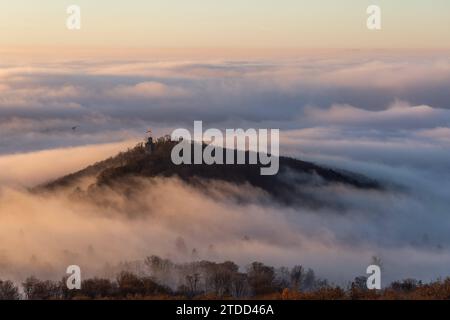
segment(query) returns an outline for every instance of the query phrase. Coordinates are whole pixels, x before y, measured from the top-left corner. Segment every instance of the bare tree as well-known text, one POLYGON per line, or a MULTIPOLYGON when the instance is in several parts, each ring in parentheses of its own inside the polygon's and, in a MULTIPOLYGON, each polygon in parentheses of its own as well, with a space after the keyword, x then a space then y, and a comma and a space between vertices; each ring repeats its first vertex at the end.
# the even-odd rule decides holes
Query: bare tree
POLYGON ((60 299, 63 297, 61 283, 56 283, 52 281, 46 280, 48 281, 42 281, 34 277, 28 277, 23 284, 24 291, 27 299, 32 300, 41 300, 60 299))
POLYGON ((305 280, 305 271, 302 265, 297 265, 293 267, 290 274, 291 281, 291 285, 293 290, 300 291, 304 280, 305 280))
POLYGON ((244 297, 248 292, 248 286, 247 275, 243 273, 237 273, 233 275, 232 284, 232 295, 237 298, 244 297))
POLYGON ((265 265, 259 262, 253 262, 247 269, 248 282, 254 294, 257 295, 266 294, 274 292, 276 289, 274 286, 274 281, 275 277, 274 268, 265 265))
POLYGON ((0 279, 0 300, 19 300, 21 297, 18 289, 14 284, 13 282, 9 281, 1 281, 0 279))

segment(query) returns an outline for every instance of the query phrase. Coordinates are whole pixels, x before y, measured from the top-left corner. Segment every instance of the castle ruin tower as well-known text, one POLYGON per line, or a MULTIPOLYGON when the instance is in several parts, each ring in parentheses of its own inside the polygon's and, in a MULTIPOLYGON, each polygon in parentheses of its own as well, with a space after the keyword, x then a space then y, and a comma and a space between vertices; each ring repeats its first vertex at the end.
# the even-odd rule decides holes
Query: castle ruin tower
POLYGON ((153 139, 152 131, 150 128, 147 132, 147 140, 145 144, 145 150, 147 154, 152 154, 152 151, 153 153, 155 147, 153 139))

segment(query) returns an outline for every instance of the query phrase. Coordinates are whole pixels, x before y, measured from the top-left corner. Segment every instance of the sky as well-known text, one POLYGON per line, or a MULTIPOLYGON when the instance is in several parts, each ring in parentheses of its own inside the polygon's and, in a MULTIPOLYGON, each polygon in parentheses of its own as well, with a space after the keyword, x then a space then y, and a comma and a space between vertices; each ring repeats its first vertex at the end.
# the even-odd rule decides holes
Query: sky
MULTIPOLYGON (((139 259, 150 253, 173 255, 172 240, 181 235, 208 258, 201 246, 213 242, 223 257, 245 264, 254 258, 270 264, 303 264, 334 280, 348 279, 363 272, 373 255, 381 256, 390 280, 411 277, 428 280, 447 275, 450 258, 449 216, 450 198, 450 52, 450 4, 449 0, 345 1, 194 0, 136 1, 30 1, 18 0, 8 3, 2 0, 0 11, 0 197, 0 272, 23 270, 23 276, 30 272, 30 257, 35 257, 47 274, 49 264, 65 263, 69 251, 101 265, 112 259, 139 259), (281 153, 319 164, 362 174, 385 184, 383 192, 316 186, 307 191, 331 206, 311 211, 309 207, 285 208, 256 201, 249 206, 231 201, 235 186, 211 186, 223 200, 205 199, 203 194, 176 180, 156 181, 161 188, 143 189, 161 202, 140 203, 137 209, 149 214, 143 222, 127 220, 127 205, 114 216, 93 204, 75 203, 69 195, 55 195, 45 199, 29 193, 27 189, 114 155, 142 141, 149 126, 157 136, 171 133, 174 128, 190 128, 195 120, 202 120, 205 128, 279 128, 281 132, 281 153), (67 4, 80 4, 82 11, 82 31, 68 31, 65 26, 67 4), (382 31, 366 30, 366 6, 376 3, 382 6, 382 31), (107 255, 92 259, 87 248, 91 246, 107 255), (189 217, 194 223, 186 225, 185 218, 175 219, 173 215, 189 217), (239 242, 249 234, 252 243, 239 242), (203 227, 202 233, 195 229, 196 224, 203 227)), ((127 204, 121 195, 106 192, 103 196, 127 204)), ((249 199, 257 199, 260 191, 248 189, 249 199)))
POLYGON ((284 47, 319 48, 434 48, 449 47, 450 31, 450 3, 446 0, 395 0, 345 0, 341 1, 329 0, 315 1, 293 0, 235 0, 221 1, 199 0, 155 0, 151 1, 137 0, 128 1, 110 0, 75 0, 71 1, 45 0, 37 2, 28 0, 18 0, 11 2, 3 1, 0 5, 0 46, 67 46, 134 47, 253 47, 276 48, 284 47), (82 14, 82 30, 74 32, 66 29, 66 7, 71 4, 80 5, 82 14), (366 8, 374 3, 382 8, 382 31, 369 31, 366 27, 366 8))

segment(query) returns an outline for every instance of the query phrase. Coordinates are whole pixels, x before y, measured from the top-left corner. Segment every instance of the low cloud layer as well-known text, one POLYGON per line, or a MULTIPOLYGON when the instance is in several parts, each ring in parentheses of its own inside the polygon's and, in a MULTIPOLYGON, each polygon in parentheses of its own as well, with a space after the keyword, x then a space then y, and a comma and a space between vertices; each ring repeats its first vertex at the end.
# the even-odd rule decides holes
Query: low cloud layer
POLYGON ((43 150, 34 152, 0 156, 0 166, 2 170, 0 173, 0 186, 5 186, 24 187, 31 188, 35 186, 58 178, 69 173, 75 172, 95 163, 111 157, 133 145, 137 141, 129 140, 118 143, 100 144, 69 148, 43 150))
POLYGON ((447 275, 447 264, 450 260, 446 200, 438 197, 428 200, 429 194, 418 198, 415 192, 401 190, 385 192, 375 191, 359 191, 341 186, 329 187, 311 187, 308 191, 314 196, 339 205, 339 209, 326 208, 313 210, 307 206, 286 207, 261 201, 265 194, 248 186, 236 186, 213 182, 208 185, 209 195, 176 179, 141 180, 135 193, 126 195, 120 188, 99 190, 93 197, 94 201, 81 201, 69 193, 38 195, 3 187, 0 193, 0 227, 2 243, 0 268, 3 276, 16 279, 32 274, 52 279, 61 277, 67 265, 79 264, 86 275, 114 276, 107 272, 120 262, 142 260, 146 255, 156 254, 178 261, 188 261, 196 259, 232 260, 243 266, 257 260, 276 266, 301 264, 314 268, 320 275, 342 284, 363 273, 373 256, 378 256, 383 262, 385 281, 408 277, 413 277, 428 280, 447 275), (246 194, 250 201, 246 204, 232 200, 237 195, 246 194), (182 250, 175 244, 181 237, 187 247, 182 250), (430 218, 430 207, 434 211, 430 218))
POLYGON ((323 276, 339 282, 363 274, 373 254, 383 259, 387 279, 414 277, 426 280, 449 275, 446 269, 450 258, 450 211, 450 97, 447 89, 450 85, 450 66, 448 53, 409 54, 349 52, 345 55, 329 54, 299 56, 295 59, 274 61, 270 59, 197 61, 125 60, 33 64, 29 66, 3 65, 0 71, 0 185, 0 234, 4 247, 0 249, 2 274, 21 275, 34 270, 42 274, 59 276, 64 265, 76 259, 92 273, 103 272, 105 264, 142 258, 149 254, 158 254, 179 259, 190 259, 190 255, 180 256, 174 245, 175 238, 183 237, 191 250, 196 247, 201 258, 221 260, 232 259, 243 265, 257 259, 270 264, 304 264, 315 269, 323 276), (281 207, 259 203, 260 191, 247 187, 212 185, 217 198, 211 199, 201 192, 174 179, 146 182, 140 196, 131 203, 120 193, 105 190, 103 195, 121 205, 113 211, 92 203, 79 203, 66 194, 39 196, 29 194, 24 188, 73 171, 132 146, 152 126, 155 135, 170 133, 173 128, 191 126, 193 120, 203 120, 206 126, 223 127, 281 128, 282 153, 328 166, 363 174, 380 181, 387 187, 384 191, 360 191, 337 186, 310 189, 314 197, 339 204, 340 210, 281 207), (246 205, 228 200, 236 188, 255 201, 246 205), (129 210, 144 213, 130 219, 129 210))
POLYGON ((415 121, 420 120, 421 127, 432 128, 437 124, 448 127, 450 64, 447 52, 426 52, 413 54, 384 52, 299 53, 296 58, 274 60, 269 58, 249 60, 176 60, 138 59, 134 61, 122 59, 55 62, 39 62, 24 64, 5 63, 0 70, 0 119, 2 139, 0 153, 41 149, 49 147, 118 141, 126 137, 142 135, 149 125, 160 127, 187 126, 197 119, 216 126, 246 124, 251 125, 268 123, 279 128, 286 128, 325 125, 349 119, 365 128, 367 124, 363 119, 368 111, 387 111, 378 115, 377 126, 396 125, 416 127, 415 121), (412 110, 388 109, 401 104, 413 106, 412 110), (80 125, 79 132, 72 132, 71 127, 80 125), (329 108, 326 119, 320 112, 329 108), (314 123, 302 121, 313 116, 314 123), (336 105, 349 107, 337 109, 336 105))

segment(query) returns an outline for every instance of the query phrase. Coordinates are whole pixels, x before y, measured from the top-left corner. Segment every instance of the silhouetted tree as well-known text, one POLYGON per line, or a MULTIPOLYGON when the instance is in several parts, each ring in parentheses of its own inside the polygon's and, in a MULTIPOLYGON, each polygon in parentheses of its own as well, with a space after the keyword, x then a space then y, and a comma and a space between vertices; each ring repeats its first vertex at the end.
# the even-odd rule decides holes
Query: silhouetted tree
POLYGON ((274 292, 276 290, 274 287, 274 278, 275 280, 274 268, 265 265, 259 262, 254 262, 247 268, 247 272, 248 282, 250 287, 252 291, 255 295, 260 295, 274 292))
POLYGON ((200 274, 196 273, 189 275, 186 276, 186 287, 188 288, 188 292, 187 292, 190 297, 192 297, 199 293, 198 286, 200 279, 200 274))
POLYGON ((397 281, 392 283, 391 286, 392 289, 399 292, 409 293, 412 292, 422 285, 422 283, 421 282, 414 279, 406 279, 402 281, 397 281))
POLYGON ((215 263, 206 261, 202 261, 201 264, 203 273, 205 274, 205 287, 207 291, 211 291, 213 293, 217 296, 222 297, 226 295, 232 295, 232 289, 233 278, 235 274, 237 274, 239 267, 234 263, 229 261, 222 263, 215 263))
POLYGON ((143 292, 143 287, 141 279, 135 275, 131 273, 127 272, 122 272, 117 276, 118 292, 121 297, 126 297, 130 295, 141 295, 145 292, 143 292))
POLYGON ((290 270, 286 267, 279 267, 281 268, 277 268, 275 272, 275 283, 277 287, 281 289, 288 288, 290 285, 290 270))
POLYGON ((49 280, 45 281, 41 281, 34 277, 28 277, 23 284, 24 292, 27 299, 32 300, 40 300, 61 299, 62 297, 62 292, 61 283, 57 283, 49 280))
POLYGON ((20 296, 19 289, 15 286, 13 282, 9 281, 1 281, 0 279, 0 300, 19 300, 20 296))
POLYGON ((300 291, 301 289, 301 287, 305 279, 305 272, 304 268, 300 265, 297 265, 293 267, 290 274, 291 284, 292 289, 296 291, 300 291))
POLYGON ((170 294, 170 289, 159 284, 149 277, 140 277, 134 274, 127 272, 121 272, 117 278, 118 292, 119 296, 125 298, 131 296, 149 296, 163 294, 170 294))
POLYGON ((237 298, 243 297, 247 295, 249 288, 247 275, 243 273, 237 273, 233 275, 232 282, 232 296, 236 297, 237 298))
POLYGON ((94 299, 110 297, 116 296, 118 292, 118 288, 117 284, 112 282, 111 280, 107 279, 93 278, 95 279, 87 279, 82 282, 80 294, 89 298, 94 299))
POLYGON ((314 272, 312 269, 308 269, 306 272, 302 282, 302 289, 305 290, 314 290, 317 286, 316 277, 314 272))

